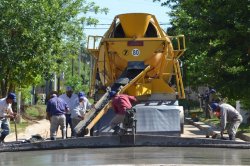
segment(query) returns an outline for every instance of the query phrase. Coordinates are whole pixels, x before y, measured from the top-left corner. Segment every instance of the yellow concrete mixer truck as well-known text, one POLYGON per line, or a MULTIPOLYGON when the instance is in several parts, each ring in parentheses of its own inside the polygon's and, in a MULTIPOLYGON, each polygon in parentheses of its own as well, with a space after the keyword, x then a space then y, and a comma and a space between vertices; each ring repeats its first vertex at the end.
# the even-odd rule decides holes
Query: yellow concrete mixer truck
POLYGON ((184 120, 183 107, 178 105, 178 99, 183 99, 185 96, 180 66, 179 57, 185 52, 185 39, 183 35, 175 36, 168 36, 160 26, 154 15, 143 13, 130 13, 118 15, 115 17, 110 27, 103 36, 89 36, 88 39, 87 47, 93 58, 93 66, 90 89, 90 94, 94 96, 95 102, 94 107, 88 110, 84 120, 79 123, 75 129, 77 133, 89 134, 91 130, 93 135, 101 135, 110 134, 111 130, 109 126, 110 121, 114 114, 111 107, 111 102, 108 96, 108 91, 112 90, 121 93, 136 96, 139 101, 133 108, 135 111, 136 127, 136 134, 171 135, 179 135, 183 132, 184 120))
POLYGON ((143 13, 131 13, 116 16, 107 32, 102 36, 89 36, 88 44, 88 48, 93 58, 93 65, 92 78, 90 92, 95 98, 95 102, 92 108, 88 110, 84 119, 74 129, 79 136, 85 136, 69 139, 47 140, 37 141, 37 137, 32 137, 32 139, 24 142, 17 141, 0 147, 0 152, 8 152, 32 150, 41 150, 71 148, 90 147, 98 148, 113 147, 161 146, 174 147, 194 147, 239 148, 250 149, 250 144, 246 142, 201 138, 194 138, 180 137, 183 130, 184 122, 183 107, 178 105, 178 99, 185 98, 180 67, 179 58, 184 52, 185 48, 184 35, 172 37, 167 35, 161 28, 154 15, 143 13), (139 102, 129 112, 132 114, 126 114, 124 123, 128 129, 123 132, 119 132, 118 135, 113 135, 113 131, 109 126, 110 122, 114 115, 111 105, 109 94, 110 91, 116 91, 116 93, 122 93, 136 96, 139 102))

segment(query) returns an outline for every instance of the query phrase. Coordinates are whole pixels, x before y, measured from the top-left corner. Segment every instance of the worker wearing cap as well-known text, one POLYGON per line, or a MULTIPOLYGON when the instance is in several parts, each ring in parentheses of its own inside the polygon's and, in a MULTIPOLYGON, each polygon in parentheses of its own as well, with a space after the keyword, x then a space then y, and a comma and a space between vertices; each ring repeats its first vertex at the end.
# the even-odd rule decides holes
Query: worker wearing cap
MULTIPOLYGON (((71 136, 73 136, 73 129, 72 125, 71 112, 74 108, 75 106, 75 100, 78 98, 76 94, 73 93, 73 91, 72 87, 68 86, 66 88, 66 93, 59 96, 59 98, 61 98, 68 104, 69 110, 65 115, 66 115, 66 130, 68 129, 68 125, 70 126, 71 132, 71 136)), ((66 133, 66 138, 67 136, 67 131, 66 133)))
MULTIPOLYGON (((83 120, 85 115, 86 111, 85 101, 84 101, 86 97, 80 92, 78 95, 78 98, 76 102, 75 107, 71 112, 72 124, 73 130, 81 120, 83 120)), ((73 135, 76 136, 76 135, 75 131, 73 131, 73 135)))
POLYGON ((209 90, 206 90, 205 95, 204 93, 203 99, 205 102, 205 106, 204 104, 205 108, 204 106, 205 112, 205 118, 207 119, 211 119, 209 108, 209 103, 210 105, 213 101, 214 102, 216 94, 216 90, 214 89, 209 88, 209 90))
POLYGON ((81 97, 83 97, 84 109, 86 110, 91 108, 92 106, 92 105, 89 101, 84 92, 79 92, 78 94, 78 98, 81 97))
POLYGON ((57 132, 59 125, 62 133, 62 138, 65 139, 66 139, 66 119, 65 114, 68 110, 69 107, 68 106, 66 102, 61 98, 57 97, 57 92, 51 92, 49 101, 47 103, 46 114, 47 112, 48 117, 50 117, 50 134, 51 140, 56 140, 56 139, 57 132))
POLYGON ((132 107, 132 103, 136 102, 137 100, 134 96, 130 96, 125 94, 118 94, 114 91, 111 91, 109 94, 109 96, 112 100, 112 106, 114 111, 116 115, 115 116, 111 121, 110 126, 114 131, 113 135, 118 134, 118 133, 120 129, 119 124, 123 122, 124 120, 127 109, 131 109, 132 107))
POLYGON ((0 125, 2 132, 1 130, 0 137, 0 143, 2 143, 7 135, 10 133, 10 130, 8 118, 13 118, 14 116, 12 109, 12 103, 15 102, 16 102, 16 97, 15 93, 9 93, 7 96, 7 97, 0 99, 0 125))
POLYGON ((220 119, 221 133, 221 138, 224 139, 223 135, 225 128, 226 130, 226 125, 228 122, 228 129, 227 129, 230 141, 231 140, 235 140, 236 133, 238 129, 238 128, 242 121, 242 117, 240 113, 232 106, 228 104, 224 103, 220 104, 216 103, 212 103, 211 106, 211 108, 215 115, 217 117, 220 119))

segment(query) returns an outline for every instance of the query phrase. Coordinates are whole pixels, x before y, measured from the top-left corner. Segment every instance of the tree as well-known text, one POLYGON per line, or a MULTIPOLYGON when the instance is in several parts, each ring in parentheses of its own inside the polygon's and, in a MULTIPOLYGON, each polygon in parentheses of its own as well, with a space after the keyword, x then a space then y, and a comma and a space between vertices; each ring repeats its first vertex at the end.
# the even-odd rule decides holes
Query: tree
POLYGON ((85 93, 89 92, 90 73, 91 69, 89 63, 90 65, 90 60, 91 54, 90 56, 86 49, 85 50, 83 45, 82 45, 80 50, 80 54, 77 59, 73 59, 72 60, 72 61, 68 63, 71 64, 71 70, 66 70, 64 71, 65 79, 64 85, 70 86, 73 87, 74 91, 77 92, 84 91, 85 93), (77 64, 76 61, 76 60, 77 60, 77 64))
POLYGON ((1 0, 0 3, 0 51, 0 69, 1 91, 3 96, 9 91, 15 90, 16 85, 21 87, 31 85, 36 83, 36 77, 45 76, 49 77, 53 72, 60 72, 62 66, 64 67, 68 65, 62 63, 69 59, 74 58, 79 55, 77 54, 84 36, 82 28, 83 24, 94 24, 99 21, 90 17, 86 17, 85 14, 89 12, 107 12, 107 8, 101 9, 92 2, 88 3, 84 0, 25 0, 21 1, 15 0, 1 0))
POLYGON ((192 0, 185 1, 183 0, 168 0, 161 3, 170 7, 172 10, 170 13, 172 27, 167 31, 171 36, 180 33, 185 34, 187 41, 187 50, 184 57, 184 62, 187 67, 187 83, 194 86, 209 85, 214 87, 225 97, 235 100, 250 101, 250 40, 248 2, 247 0, 238 1, 232 0, 212 0, 208 1, 192 0))

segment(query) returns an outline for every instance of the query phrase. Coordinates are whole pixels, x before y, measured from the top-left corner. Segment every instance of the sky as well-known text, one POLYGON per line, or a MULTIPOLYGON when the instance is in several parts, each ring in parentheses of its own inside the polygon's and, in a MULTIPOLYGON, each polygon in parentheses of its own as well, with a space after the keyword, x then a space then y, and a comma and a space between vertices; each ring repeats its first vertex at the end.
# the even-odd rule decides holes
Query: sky
MULTIPOLYGON (((160 3, 161 2, 153 2, 153 0, 91 0, 94 2, 99 6, 102 8, 104 7, 109 8, 109 12, 107 15, 103 14, 93 15, 95 17, 100 21, 98 24, 111 24, 115 16, 119 14, 130 13, 147 13, 155 15, 156 18, 163 29, 165 29, 170 26, 169 23, 170 22, 168 14, 166 13, 170 11, 170 10, 167 6, 162 7, 160 3), (169 24, 167 25, 162 25, 164 24, 169 24)), ((96 26, 96 28, 93 26, 89 27, 85 27, 84 31, 87 36, 90 35, 98 35, 102 36, 108 30, 106 29, 100 29, 103 28, 107 28, 110 26, 108 25, 100 25, 96 26)))

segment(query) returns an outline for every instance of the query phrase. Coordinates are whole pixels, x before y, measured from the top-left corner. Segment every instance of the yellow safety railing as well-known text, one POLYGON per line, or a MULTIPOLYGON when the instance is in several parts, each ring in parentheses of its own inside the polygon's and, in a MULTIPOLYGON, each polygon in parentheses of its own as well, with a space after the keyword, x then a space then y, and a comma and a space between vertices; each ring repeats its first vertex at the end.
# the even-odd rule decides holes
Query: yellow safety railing
POLYGON ((183 35, 179 35, 177 36, 169 36, 170 40, 171 39, 174 51, 174 56, 177 60, 182 54, 183 56, 183 54, 186 49, 185 36, 183 35))

